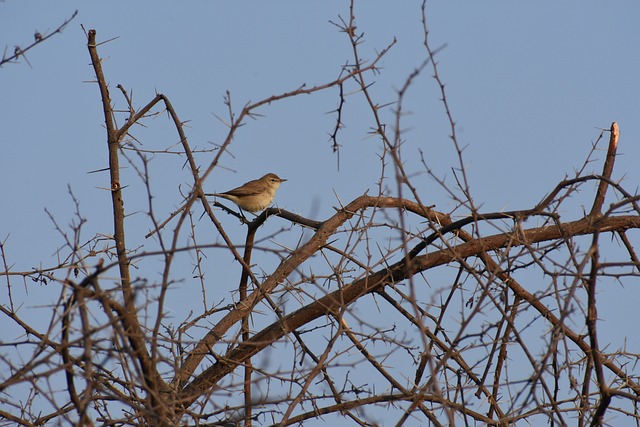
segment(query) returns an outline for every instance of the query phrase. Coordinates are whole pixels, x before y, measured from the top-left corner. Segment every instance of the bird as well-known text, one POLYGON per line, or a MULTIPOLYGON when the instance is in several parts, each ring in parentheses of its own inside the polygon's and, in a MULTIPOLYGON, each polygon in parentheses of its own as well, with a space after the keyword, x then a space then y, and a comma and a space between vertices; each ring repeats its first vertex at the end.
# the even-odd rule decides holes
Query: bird
POLYGON ((266 209, 273 201, 276 191, 283 182, 288 181, 279 177, 273 173, 268 173, 258 179, 247 182, 241 186, 225 192, 207 194, 205 195, 219 197, 227 199, 233 202, 243 210, 250 212, 257 212, 266 209))

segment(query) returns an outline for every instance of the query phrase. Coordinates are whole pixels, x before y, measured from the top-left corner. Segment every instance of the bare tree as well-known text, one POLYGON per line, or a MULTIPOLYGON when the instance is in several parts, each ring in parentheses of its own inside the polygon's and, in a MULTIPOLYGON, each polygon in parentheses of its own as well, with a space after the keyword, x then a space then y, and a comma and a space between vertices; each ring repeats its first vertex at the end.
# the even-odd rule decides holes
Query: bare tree
POLYGON ((58 226, 69 254, 57 265, 32 271, 13 271, 0 244, 6 286, 0 311, 5 321, 24 330, 24 337, 10 342, 3 339, 0 424, 32 426, 53 423, 83 425, 291 425, 320 420, 346 419, 349 425, 511 425, 520 422, 555 425, 601 425, 620 415, 639 423, 638 355, 612 346, 599 333, 598 288, 638 282, 640 263, 633 247, 640 223, 638 198, 613 177, 620 132, 616 123, 603 130, 581 169, 560 182, 530 208, 506 212, 482 212, 474 203, 453 117, 429 39, 423 3, 424 61, 404 82, 392 107, 384 107, 370 90, 381 59, 394 46, 394 41, 369 61, 361 57, 362 34, 357 31, 352 5, 350 16, 334 23, 350 42, 353 57, 338 78, 313 87, 301 87, 235 109, 229 93, 226 98, 228 135, 215 152, 193 150, 177 111, 162 93, 138 109, 123 86, 117 85, 128 111, 115 111, 98 50, 95 30, 87 31, 87 45, 103 104, 114 229, 105 245, 103 235, 82 241, 83 220, 79 205, 70 232, 58 226), (337 208, 333 215, 318 222, 280 208, 269 208, 252 220, 204 196, 203 185, 218 167, 240 127, 260 109, 284 99, 337 89, 336 125, 330 135, 337 152, 346 97, 363 97, 371 114, 371 130, 382 146, 380 182, 376 194, 364 194, 337 208), (446 213, 424 204, 403 159, 403 103, 417 76, 432 71, 439 88, 458 165, 453 165, 455 185, 434 172, 428 160, 422 159, 423 171, 455 201, 455 208, 446 213), (185 160, 191 176, 180 207, 173 212, 159 212, 154 204, 150 153, 167 156, 171 150, 185 160), (46 325, 36 324, 14 296, 15 282, 28 279, 46 283, 60 292, 46 325), (193 260, 193 277, 200 282, 203 302, 177 323, 166 306, 182 273, 175 265, 186 256, 193 260), (180 148, 160 149, 136 138, 133 126, 164 112, 174 127, 180 148), (139 245, 140 233, 127 228, 126 189, 136 184, 147 191, 148 242, 139 245), (234 292, 224 288, 206 265, 221 255, 232 255, 241 277, 234 292), (234 244, 219 214, 234 214, 247 230, 244 245, 234 244), (131 267, 150 259, 161 261, 160 276, 133 277, 131 267), (607 155, 599 175, 587 171, 593 152, 608 139, 607 155), (280 221, 287 226, 268 236, 261 235, 266 221, 280 221), (587 212, 573 205, 578 191, 591 202, 587 212), (138 180, 123 181, 121 161, 134 170, 138 180), (266 260, 274 255, 279 261, 272 269, 266 260))

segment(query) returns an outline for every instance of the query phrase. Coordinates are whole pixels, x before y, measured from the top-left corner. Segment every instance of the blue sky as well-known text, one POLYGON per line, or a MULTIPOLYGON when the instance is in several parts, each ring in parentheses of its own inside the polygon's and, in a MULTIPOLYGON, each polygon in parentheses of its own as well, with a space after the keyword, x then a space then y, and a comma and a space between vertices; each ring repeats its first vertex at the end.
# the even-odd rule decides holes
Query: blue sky
MULTIPOLYGON (((99 40, 117 39, 99 47, 114 103, 122 109, 126 104, 115 87, 119 83, 132 92, 136 106, 145 105, 158 91, 168 96, 183 121, 189 121, 187 131, 191 145, 206 149, 222 142, 227 129, 215 116, 226 117, 223 95, 230 90, 236 111, 246 103, 306 85, 322 84, 337 78, 341 66, 352 59, 347 37, 329 22, 349 17, 347 1, 299 2, 153 2, 7 1, 0 3, 0 41, 12 53, 14 46, 30 44, 36 30, 46 34, 79 9, 79 14, 61 34, 28 52, 29 63, 9 64, 0 69, 0 178, 4 194, 0 216, 0 238, 16 271, 55 264, 61 240, 43 209, 47 208, 65 228, 74 210, 67 185, 80 201, 82 214, 88 219, 85 237, 110 232, 108 185, 106 173, 87 173, 107 166, 107 153, 99 95, 80 25, 97 30, 99 40)), ((475 201, 485 211, 531 208, 562 178, 581 166, 601 130, 617 120, 621 130, 620 147, 614 175, 633 193, 640 181, 640 119, 639 2, 492 2, 428 2, 428 17, 431 47, 442 48, 437 57, 461 143, 475 201)), ((368 189, 374 192, 380 173, 378 141, 367 137, 371 117, 359 97, 347 98, 339 168, 328 137, 335 123, 336 90, 314 96, 291 99, 260 109, 263 116, 241 128, 222 165, 204 185, 209 192, 226 190, 270 171, 288 179, 276 196, 278 206, 319 219, 330 216, 339 199, 345 204, 368 189)), ((365 34, 360 54, 371 59, 396 38, 397 43, 381 62, 381 72, 372 91, 381 103, 394 101, 399 87, 424 58, 419 1, 361 1, 356 3, 357 28, 365 34)), ((424 202, 448 212, 455 204, 427 174, 416 159, 421 149, 433 169, 452 184, 450 168, 456 165, 440 95, 429 70, 419 77, 407 99, 405 125, 407 167, 424 202)), ((160 157, 151 166, 157 177, 152 186, 161 218, 180 203, 178 187, 189 181, 180 161, 160 157)), ((148 148, 161 149, 176 143, 176 135, 163 116, 146 122, 147 128, 134 130, 148 148)), ((125 203, 129 213, 146 209, 146 198, 132 189, 125 203)), ((134 228, 146 220, 142 214, 129 220, 139 243, 147 230, 134 228)), ((622 296, 611 316, 636 300, 622 296)), ((604 153, 597 154, 591 170, 600 172, 604 153)), ((391 123, 393 110, 391 106, 382 115, 391 123)), ((241 241, 243 231, 240 227, 232 237, 241 241)))
MULTIPOLYGON (((345 2, 299 3, 217 3, 195 2, 185 7, 127 4, 126 12, 115 4, 86 4, 75 2, 41 3, 36 9, 20 2, 4 2, 0 19, 0 36, 11 52, 14 45, 30 42, 34 31, 51 29, 78 9, 79 15, 62 34, 29 53, 31 68, 25 63, 2 68, 0 113, 7 124, 0 132, 6 150, 2 160, 2 180, 21 178, 22 186, 8 185, 8 200, 21 200, 12 206, 21 213, 5 212, 13 230, 28 215, 33 221, 42 216, 42 207, 68 206, 65 195, 67 182, 79 192, 101 184, 101 177, 87 176, 85 172, 105 166, 97 88, 85 82, 93 78, 80 25, 98 30, 98 39, 120 38, 102 47, 106 73, 113 87, 119 82, 132 91, 139 106, 152 98, 156 90, 169 96, 183 120, 189 120, 189 137, 195 146, 219 141, 226 129, 214 116, 227 113, 221 99, 227 89, 237 106, 300 86, 333 80, 350 53, 346 38, 328 21, 349 14, 345 2)), ((433 46, 447 45, 437 57, 473 181, 476 198, 490 210, 525 207, 572 168, 580 166, 600 127, 608 127, 613 120, 620 122, 622 133, 620 167, 633 180, 634 141, 639 133, 637 121, 639 90, 636 78, 640 61, 638 50, 637 4, 630 2, 611 5, 582 3, 515 5, 505 2, 449 6, 436 2, 429 4, 429 24, 433 46)), ((333 198, 331 187, 340 187, 348 199, 376 181, 378 170, 367 173, 349 166, 362 154, 367 124, 356 107, 347 111, 347 119, 354 118, 344 134, 341 171, 337 171, 327 135, 334 122, 335 94, 328 93, 315 102, 286 101, 263 112, 269 116, 241 132, 225 165, 238 173, 218 176, 224 189, 271 170, 291 179, 278 201, 291 209, 309 209, 309 200, 287 200, 321 176, 330 184, 314 193, 326 204, 333 198)), ((397 37, 398 42, 382 63, 383 71, 374 88, 381 100, 394 100, 394 91, 423 59, 418 2, 370 2, 356 5, 357 24, 364 33, 363 55, 370 58, 397 37)), ((431 73, 424 73, 410 99, 407 137, 418 141, 429 156, 441 158, 449 153, 446 124, 431 73)), ((124 103, 114 89, 111 95, 120 107, 124 103)), ((434 194, 434 203, 442 204, 444 195, 434 194)), ((424 191, 429 192, 431 184, 425 178, 424 191)))

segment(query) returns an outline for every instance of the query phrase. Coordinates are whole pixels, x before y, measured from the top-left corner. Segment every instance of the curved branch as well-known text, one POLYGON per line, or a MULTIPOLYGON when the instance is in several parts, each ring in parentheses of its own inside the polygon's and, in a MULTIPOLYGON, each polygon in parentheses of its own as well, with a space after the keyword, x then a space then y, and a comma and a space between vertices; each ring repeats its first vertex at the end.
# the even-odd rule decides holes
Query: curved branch
MULTIPOLYGON (((562 228, 555 225, 524 230, 519 235, 509 232, 472 240, 453 247, 417 257, 407 263, 404 259, 343 287, 292 313, 258 333, 249 340, 232 349, 216 363, 201 373, 183 389, 181 401, 188 405, 203 391, 212 386, 229 373, 244 360, 254 355, 286 334, 320 317, 330 314, 338 314, 339 309, 354 302, 359 298, 390 284, 397 283, 423 271, 458 260, 474 256, 484 257, 488 252, 508 246, 512 248, 550 240, 609 231, 622 231, 633 228, 640 228, 640 216, 621 216, 601 219, 596 225, 588 218, 562 224, 562 228)), ((308 243, 281 264, 271 276, 263 283, 262 288, 249 296, 246 303, 230 313, 210 331, 206 338, 200 342, 186 361, 199 362, 207 352, 240 317, 251 310, 263 292, 269 293, 297 266, 323 245, 334 230, 357 210, 371 206, 390 207, 399 205, 398 199, 361 196, 325 223, 308 243)), ((546 318, 586 352, 590 347, 580 336, 569 329, 540 301, 514 281, 508 281, 508 285, 517 296, 527 301, 546 318)), ((603 359, 603 364, 629 383, 636 392, 640 393, 640 388, 617 366, 603 359)), ((192 373, 195 366, 185 364, 179 375, 186 379, 185 366, 192 373)))

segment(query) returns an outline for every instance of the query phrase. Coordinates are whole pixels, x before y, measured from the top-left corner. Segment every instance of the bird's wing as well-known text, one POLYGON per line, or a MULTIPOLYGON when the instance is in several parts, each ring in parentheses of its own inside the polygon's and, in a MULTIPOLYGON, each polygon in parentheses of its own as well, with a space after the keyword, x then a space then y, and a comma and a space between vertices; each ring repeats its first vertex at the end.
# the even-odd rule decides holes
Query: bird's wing
POLYGON ((253 196, 261 192, 256 189, 260 187, 250 185, 255 183, 260 180, 253 180, 246 183, 243 186, 221 193, 225 194, 238 197, 247 196, 253 196))

